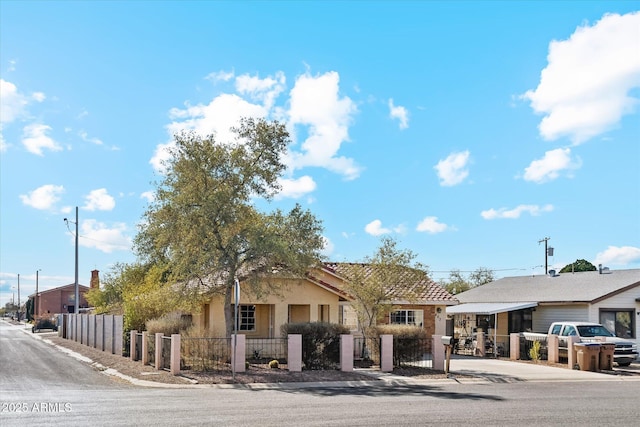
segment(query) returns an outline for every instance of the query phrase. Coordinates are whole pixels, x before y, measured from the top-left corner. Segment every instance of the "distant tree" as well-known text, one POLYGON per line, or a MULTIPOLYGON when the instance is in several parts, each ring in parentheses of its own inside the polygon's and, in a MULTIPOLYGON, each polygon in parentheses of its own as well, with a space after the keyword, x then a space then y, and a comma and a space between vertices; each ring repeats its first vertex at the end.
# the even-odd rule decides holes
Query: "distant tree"
POLYGON ((357 314, 359 324, 365 334, 374 325, 394 309, 392 300, 405 300, 410 301, 416 298, 415 287, 421 281, 429 279, 428 268, 422 264, 414 262, 416 254, 409 250, 398 248, 395 239, 388 237, 382 237, 380 246, 372 256, 366 257, 363 263, 346 264, 340 272, 347 280, 345 290, 353 299, 352 305, 357 314))
POLYGON ((560 273, 580 272, 589 271, 595 271, 598 269, 594 265, 587 261, 583 259, 579 259, 572 263, 567 265, 560 270, 560 273))
POLYGON ((143 226, 133 242, 143 264, 162 264, 168 273, 166 279, 176 295, 189 300, 195 307, 214 294, 224 296, 224 315, 227 336, 233 332, 232 295, 236 278, 246 283, 257 296, 276 291, 276 282, 270 278, 275 269, 294 277, 303 277, 310 267, 319 262, 324 242, 321 223, 308 211, 297 205, 287 213, 277 210, 271 213, 260 212, 253 203, 257 199, 270 200, 280 189, 279 181, 286 168, 282 160, 290 140, 285 125, 260 119, 242 119, 238 128, 232 129, 236 136, 234 141, 217 141, 214 136, 202 137, 193 133, 183 133, 175 136, 175 145, 168 160, 164 164, 166 172, 156 189, 154 201, 145 212, 143 226))
POLYGON ((466 277, 457 269, 451 270, 448 279, 440 280, 439 283, 445 290, 454 295, 482 285, 491 282, 495 280, 494 272, 486 267, 479 267, 466 277))
POLYGON ((443 279, 438 282, 445 290, 454 295, 465 291, 471 289, 471 284, 466 280, 458 268, 450 271, 449 278, 445 280, 443 279))
POLYGON ((475 287, 480 286, 495 280, 494 273, 493 271, 485 267, 479 267, 470 274, 468 280, 472 286, 470 287, 475 287))

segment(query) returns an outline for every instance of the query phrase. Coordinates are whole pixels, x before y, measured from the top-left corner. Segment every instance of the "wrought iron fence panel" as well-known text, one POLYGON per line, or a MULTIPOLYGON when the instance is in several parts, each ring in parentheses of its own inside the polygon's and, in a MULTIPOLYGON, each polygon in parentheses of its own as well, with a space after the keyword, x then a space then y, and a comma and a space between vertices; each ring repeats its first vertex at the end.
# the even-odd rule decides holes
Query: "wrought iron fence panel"
POLYGON ((510 335, 498 335, 495 337, 496 343, 496 357, 510 357, 510 335))
POLYGON ((393 344, 393 361, 394 367, 408 366, 421 367, 432 367, 432 338, 398 338, 394 337, 393 344))
POLYGON ((533 360, 536 356, 541 360, 548 360, 548 351, 547 338, 545 335, 537 334, 539 336, 529 336, 525 333, 520 335, 520 360, 533 360))
POLYGON ((161 359, 161 364, 160 369, 170 369, 171 343, 171 337, 162 336, 162 340, 161 359))
POLYGON ((155 335, 151 334, 146 335, 147 343, 147 360, 148 364, 154 366, 155 364, 155 335))
POLYGON ((354 337, 354 367, 363 367, 380 366, 380 338, 354 337))
POLYGON ((181 338, 181 370, 187 370, 198 371, 231 370, 231 350, 232 352, 231 338, 181 338))
POLYGON ((280 367, 287 364, 288 352, 288 338, 246 338, 246 359, 250 364, 259 365, 267 364, 273 360, 277 360, 280 367))
POLYGON ((135 356, 134 354, 135 359, 134 360, 138 361, 142 359, 142 345, 143 337, 142 333, 136 333, 135 336, 135 356))

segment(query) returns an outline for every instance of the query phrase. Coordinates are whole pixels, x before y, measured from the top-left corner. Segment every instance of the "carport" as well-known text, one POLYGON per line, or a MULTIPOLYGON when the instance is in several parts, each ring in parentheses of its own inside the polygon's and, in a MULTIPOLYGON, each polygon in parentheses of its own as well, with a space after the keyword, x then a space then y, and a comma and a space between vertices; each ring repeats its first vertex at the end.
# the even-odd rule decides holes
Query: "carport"
POLYGON ((512 302, 508 303, 504 302, 500 303, 486 302, 488 303, 465 303, 453 306, 447 306, 446 311, 447 315, 465 314, 484 315, 494 315, 494 321, 493 354, 496 355, 497 332, 498 328, 498 313, 513 311, 535 307, 539 304, 535 302, 512 302))

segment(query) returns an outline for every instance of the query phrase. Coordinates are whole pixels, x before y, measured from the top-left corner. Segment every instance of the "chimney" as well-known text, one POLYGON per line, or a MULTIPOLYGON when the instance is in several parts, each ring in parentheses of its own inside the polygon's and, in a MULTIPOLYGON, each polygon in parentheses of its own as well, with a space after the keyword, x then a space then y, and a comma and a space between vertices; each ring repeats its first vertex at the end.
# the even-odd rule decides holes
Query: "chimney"
POLYGON ((99 271, 97 270, 92 270, 91 273, 90 289, 99 289, 100 285, 99 276, 99 271))

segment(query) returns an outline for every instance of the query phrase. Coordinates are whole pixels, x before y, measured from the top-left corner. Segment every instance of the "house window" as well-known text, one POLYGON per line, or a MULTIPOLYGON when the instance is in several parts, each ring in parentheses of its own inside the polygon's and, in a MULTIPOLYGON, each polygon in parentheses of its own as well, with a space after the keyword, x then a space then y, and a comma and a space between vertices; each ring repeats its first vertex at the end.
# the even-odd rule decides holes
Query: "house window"
POLYGON ((600 323, 613 333, 618 337, 632 339, 636 336, 635 329, 633 310, 600 310, 600 323))
POLYGON ((418 326, 423 327, 423 316, 424 318, 423 310, 395 310, 390 315, 390 324, 401 324, 418 326))
POLYGON ((240 331, 256 331, 256 305, 241 305, 238 307, 239 327, 238 325, 240 331))

